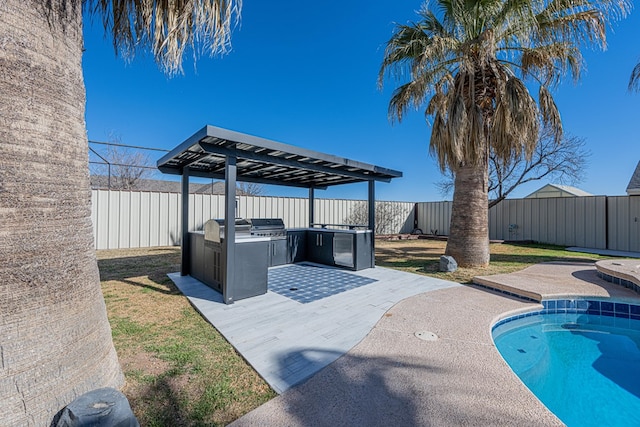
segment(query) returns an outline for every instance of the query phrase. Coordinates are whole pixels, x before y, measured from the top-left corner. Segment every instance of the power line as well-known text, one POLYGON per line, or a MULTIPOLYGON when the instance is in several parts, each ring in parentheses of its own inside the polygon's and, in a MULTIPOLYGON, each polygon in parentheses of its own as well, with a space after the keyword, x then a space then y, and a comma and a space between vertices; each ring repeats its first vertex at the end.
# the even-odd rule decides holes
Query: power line
POLYGON ((116 146, 120 147, 138 149, 155 151, 168 152, 171 150, 156 148, 148 147, 136 146, 124 144, 109 142, 104 142, 89 140, 88 142, 91 144, 97 144, 111 146, 116 146))
POLYGON ((157 167, 151 166, 140 165, 132 164, 125 164, 115 163, 105 162, 89 161, 90 164, 110 165, 114 166, 127 167, 132 167, 146 169, 158 170, 157 167))

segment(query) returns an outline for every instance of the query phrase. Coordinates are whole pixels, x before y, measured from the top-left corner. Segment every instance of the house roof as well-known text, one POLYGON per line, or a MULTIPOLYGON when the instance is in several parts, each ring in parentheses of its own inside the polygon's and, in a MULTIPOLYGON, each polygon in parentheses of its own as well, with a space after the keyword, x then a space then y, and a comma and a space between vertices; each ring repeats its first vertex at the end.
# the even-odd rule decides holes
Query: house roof
POLYGON ((226 157, 229 156, 237 158, 237 180, 257 183, 309 188, 325 188, 333 185, 372 181, 380 181, 389 182, 392 178, 402 177, 402 172, 340 157, 310 150, 224 129, 211 126, 206 126, 156 162, 162 173, 181 174, 184 168, 188 167, 190 176, 220 179, 224 179, 226 157))
POLYGON ((559 191, 568 193, 574 196, 580 197, 585 196, 592 196, 594 195, 578 188, 572 186, 557 184, 547 184, 542 187, 525 197, 525 198, 529 198, 536 197, 537 194, 543 193, 549 191, 559 191))
POLYGON ((634 172, 628 185, 626 191, 628 195, 640 195, 640 161, 639 161, 634 172))

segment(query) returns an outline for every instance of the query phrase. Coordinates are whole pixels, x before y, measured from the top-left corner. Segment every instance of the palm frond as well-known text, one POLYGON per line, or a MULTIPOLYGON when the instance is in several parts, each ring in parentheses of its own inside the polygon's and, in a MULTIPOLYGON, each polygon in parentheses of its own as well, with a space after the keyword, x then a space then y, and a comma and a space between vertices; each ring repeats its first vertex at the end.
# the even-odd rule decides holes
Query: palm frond
POLYGON ((449 168, 449 165, 456 164, 454 161, 450 160, 450 157, 456 158, 457 157, 454 152, 452 157, 449 155, 452 147, 449 143, 451 139, 448 133, 448 127, 446 121, 441 113, 439 111, 435 116, 432 126, 431 136, 429 146, 429 153, 436 158, 438 163, 439 167, 443 172, 449 168))
POLYGON ((633 68, 632 72, 628 85, 628 90, 631 91, 640 91, 640 63, 639 63, 633 68))
POLYGON ((562 140, 563 132, 560 114, 552 95, 545 85, 541 85, 539 89, 539 99, 538 101, 543 123, 546 129, 553 134, 553 135, 557 144, 562 140))
POLYGON ((508 160, 523 154, 530 156, 534 149, 537 138, 539 111, 535 101, 531 96, 523 81, 517 78, 513 77, 507 80, 502 91, 496 98, 497 104, 495 120, 491 129, 491 148, 498 159, 508 160))
POLYGON ((520 68, 524 77, 532 76, 545 85, 555 86, 559 82, 561 77, 567 74, 571 75, 574 81, 578 80, 584 65, 581 53, 576 47, 566 43, 554 42, 556 43, 542 44, 532 48, 524 47, 517 50, 521 53, 520 60, 520 68))
POLYGON ((129 58, 142 46, 151 47, 154 57, 161 67, 171 76, 182 71, 182 61, 185 51, 190 47, 196 57, 203 53, 216 54, 225 52, 229 49, 231 28, 234 17, 237 23, 242 0, 84 0, 84 6, 90 14, 100 16, 106 32, 111 33, 115 52, 129 58))

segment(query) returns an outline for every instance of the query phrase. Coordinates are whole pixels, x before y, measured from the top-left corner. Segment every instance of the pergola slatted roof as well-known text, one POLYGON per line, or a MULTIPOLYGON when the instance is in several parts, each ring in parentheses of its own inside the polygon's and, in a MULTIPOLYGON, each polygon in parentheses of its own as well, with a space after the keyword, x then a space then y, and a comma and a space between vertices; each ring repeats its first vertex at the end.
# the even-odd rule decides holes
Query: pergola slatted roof
POLYGON ((370 181, 388 182, 392 179, 403 176, 401 172, 328 154, 313 151, 249 135, 211 126, 206 126, 158 161, 157 166, 163 173, 182 174, 183 168, 188 167, 190 176, 219 179, 225 179, 225 162, 227 156, 235 157, 237 161, 237 180, 267 184, 323 189, 329 186, 370 181))

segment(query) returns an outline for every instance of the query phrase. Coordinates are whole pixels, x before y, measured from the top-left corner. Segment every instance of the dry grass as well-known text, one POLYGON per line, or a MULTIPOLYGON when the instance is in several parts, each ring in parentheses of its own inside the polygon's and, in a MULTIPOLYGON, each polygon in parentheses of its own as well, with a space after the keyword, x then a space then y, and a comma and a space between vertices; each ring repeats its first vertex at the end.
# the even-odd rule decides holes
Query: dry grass
POLYGON ((490 244, 491 262, 490 267, 477 269, 461 268, 452 273, 443 273, 438 271, 440 256, 444 254, 446 241, 438 240, 418 239, 420 240, 398 240, 376 241, 376 265, 435 277, 461 283, 470 283, 472 277, 514 272, 538 263, 557 260, 588 261, 603 259, 599 256, 591 254, 570 252, 561 247, 550 245, 524 245, 497 243, 490 244))
POLYGON ((235 351, 218 332, 199 315, 165 275, 179 270, 180 248, 148 248, 132 250, 97 251, 103 290, 114 340, 120 362, 125 373, 126 383, 124 390, 142 426, 175 426, 225 425, 275 396, 274 392, 235 351))
MULTIPOLYGON (((97 251, 103 290, 115 344, 126 379, 125 392, 142 426, 196 426, 225 425, 272 398, 276 395, 259 376, 235 351, 218 332, 199 315, 168 278, 166 273, 179 271, 180 253, 179 247, 97 251)), ((431 240, 376 241, 376 261, 378 265, 464 283, 476 275, 484 275, 516 271, 536 263, 553 260, 591 260, 599 256, 566 252, 562 248, 551 246, 528 246, 497 244, 491 246, 491 266, 486 269, 460 269, 453 273, 438 273, 439 258, 444 252, 446 242, 431 240)))

